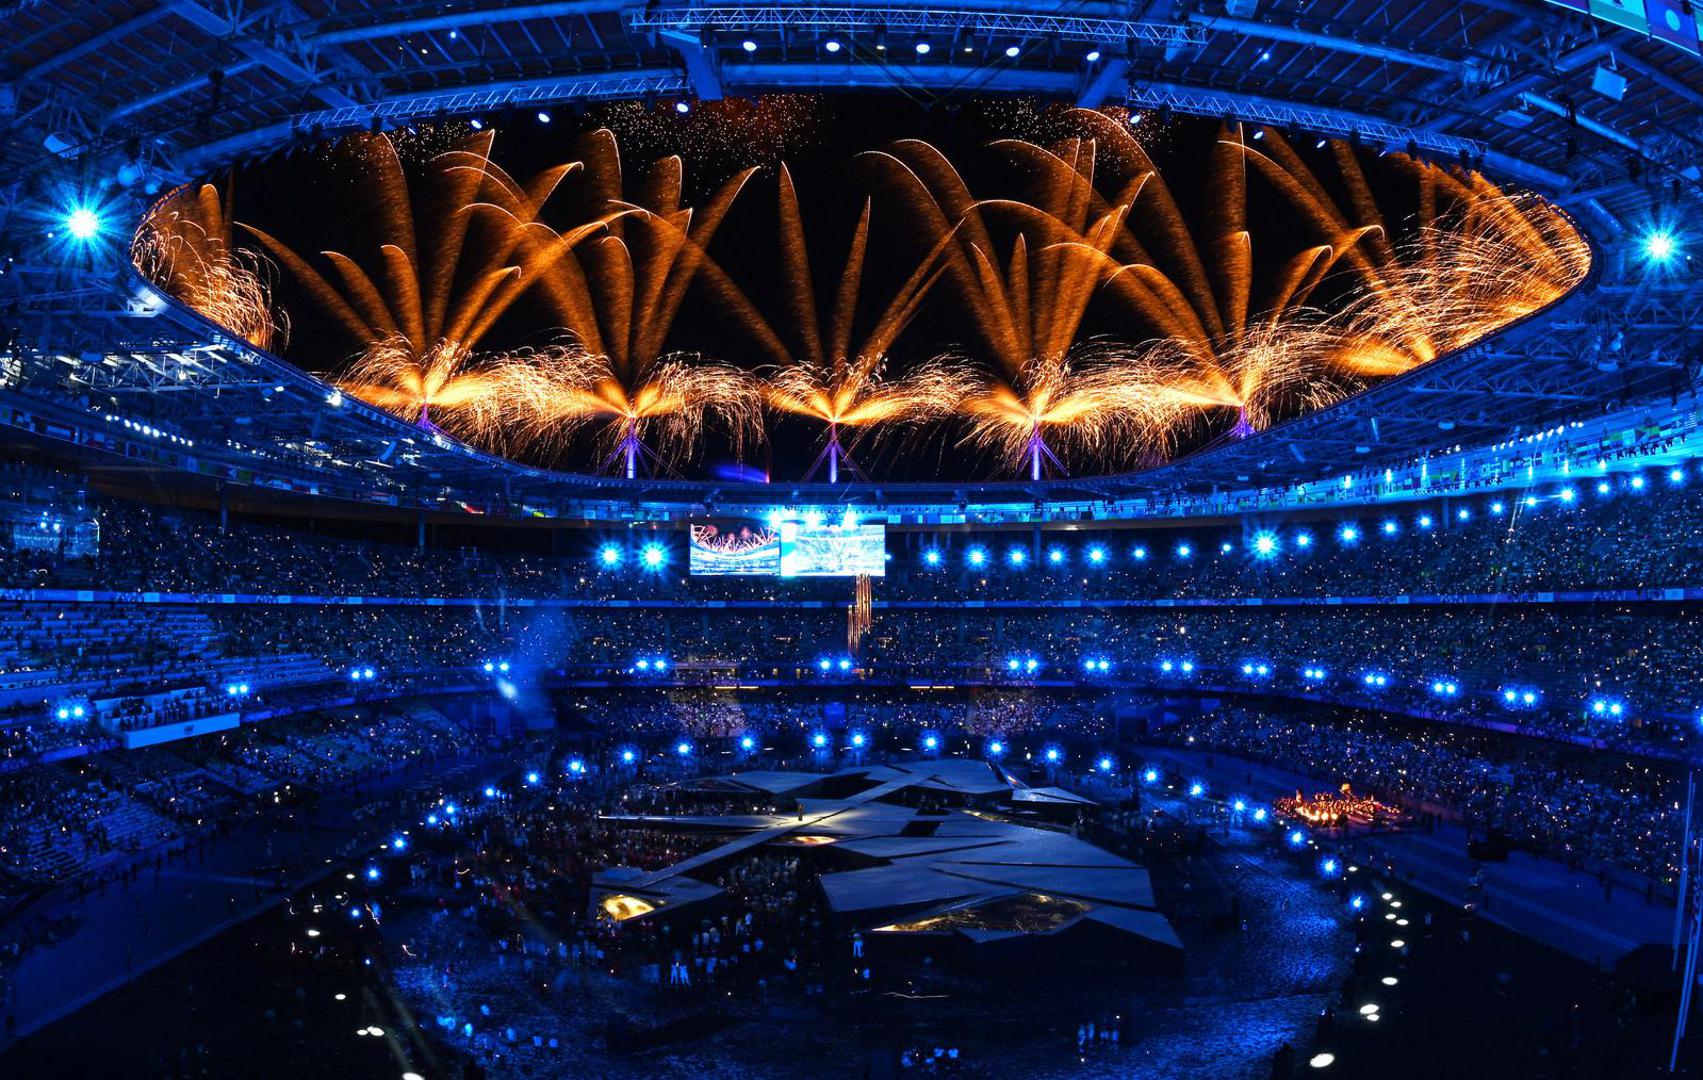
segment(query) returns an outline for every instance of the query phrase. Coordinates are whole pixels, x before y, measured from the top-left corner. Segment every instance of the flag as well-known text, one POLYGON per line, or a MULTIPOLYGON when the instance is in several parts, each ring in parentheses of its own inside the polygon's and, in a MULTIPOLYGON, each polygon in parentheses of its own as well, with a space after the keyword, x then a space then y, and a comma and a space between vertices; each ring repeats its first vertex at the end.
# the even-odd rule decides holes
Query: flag
POLYGON ((1697 24, 1689 2, 1685 0, 1645 0, 1650 31, 1654 37, 1677 46, 1695 55, 1703 51, 1700 47, 1697 24))
POLYGON ((1589 0, 1589 12, 1595 17, 1641 33, 1649 33, 1649 25, 1645 12, 1645 0, 1589 0))

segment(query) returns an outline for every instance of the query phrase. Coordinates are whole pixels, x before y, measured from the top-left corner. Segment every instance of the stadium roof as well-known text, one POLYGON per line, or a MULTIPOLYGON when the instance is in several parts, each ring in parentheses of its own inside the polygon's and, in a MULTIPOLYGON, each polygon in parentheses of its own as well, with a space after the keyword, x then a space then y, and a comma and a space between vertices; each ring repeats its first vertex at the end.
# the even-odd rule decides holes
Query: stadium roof
POLYGON ((1668 0, 1648 4, 1651 22, 1614 26, 1567 5, 1523 0, 1173 3, 770 6, 610 2, 375 4, 311 0, 208 6, 193 0, 56 3, 16 0, 0 5, 7 36, 0 48, 0 231, 5 237, 0 309, 21 345, 0 373, 0 424, 102 461, 263 490, 290 490, 392 506, 537 516, 631 516, 635 508, 855 498, 937 508, 1048 503, 1307 482, 1514 434, 1675 389, 1698 345, 1697 304, 1680 275, 1652 272, 1639 247, 1644 236, 1696 213, 1703 77, 1694 21, 1668 0), (1494 177, 1525 183, 1566 205, 1599 245, 1598 273, 1579 294, 1491 341, 1263 434, 1132 476, 1026 483, 847 486, 707 484, 563 476, 503 463, 338 396, 289 365, 244 346, 140 286, 123 264, 123 242, 150 194, 226 162, 279 152, 338 132, 611 98, 678 97, 879 87, 926 101, 1011 92, 1244 120, 1479 163, 1494 177), (101 206, 108 243, 70 245, 57 227, 71 205, 101 206))

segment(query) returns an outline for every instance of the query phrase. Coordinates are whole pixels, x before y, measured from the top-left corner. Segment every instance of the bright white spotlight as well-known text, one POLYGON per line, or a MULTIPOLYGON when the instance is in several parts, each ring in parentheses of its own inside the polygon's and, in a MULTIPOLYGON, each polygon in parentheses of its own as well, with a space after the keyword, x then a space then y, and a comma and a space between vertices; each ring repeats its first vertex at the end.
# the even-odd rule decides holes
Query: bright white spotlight
POLYGON ((836 40, 830 39, 824 45, 825 50, 831 54, 838 53, 841 49, 841 43, 836 40))
POLYGON ((931 47, 928 42, 917 42, 915 46, 915 51, 920 55, 927 55, 930 51, 931 47))
POLYGON ((1644 255, 1652 262, 1665 263, 1675 256, 1679 248, 1674 235, 1666 230, 1657 230, 1646 234, 1642 243, 1644 255))
POLYGON ((74 239, 85 242, 94 239, 102 230, 103 225, 101 216, 89 207, 76 207, 67 214, 64 220, 65 228, 74 239))
POLYGON ((1005 57, 1015 59, 1020 55, 1020 48, 1016 45, 1010 45, 1005 50, 1005 57))

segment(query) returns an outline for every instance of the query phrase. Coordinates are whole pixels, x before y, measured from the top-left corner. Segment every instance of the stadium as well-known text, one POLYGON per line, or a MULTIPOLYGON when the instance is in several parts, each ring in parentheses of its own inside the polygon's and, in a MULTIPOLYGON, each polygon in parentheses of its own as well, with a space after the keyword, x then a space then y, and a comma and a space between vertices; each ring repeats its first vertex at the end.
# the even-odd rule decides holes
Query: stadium
POLYGON ((1703 40, 1687 0, 1233 0, 781 6, 672 2, 0 0, 0 1075, 169 1077, 1652 1076, 1703 1072, 1692 1020, 1703 926, 1694 768, 1703 751, 1703 449, 1698 289, 1703 40))

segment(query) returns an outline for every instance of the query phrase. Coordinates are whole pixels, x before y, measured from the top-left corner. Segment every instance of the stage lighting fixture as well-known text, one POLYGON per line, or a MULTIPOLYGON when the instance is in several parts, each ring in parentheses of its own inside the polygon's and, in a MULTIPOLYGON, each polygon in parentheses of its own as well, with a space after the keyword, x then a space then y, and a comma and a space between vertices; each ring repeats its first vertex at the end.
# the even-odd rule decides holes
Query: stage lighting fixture
POLYGON ((1136 546, 1132 551, 1132 558, 1137 561, 1145 561, 1147 557, 1147 549, 1143 546, 1136 546))
POLYGON ((1649 261, 1660 264, 1666 263, 1678 253, 1678 244, 1673 234, 1665 229, 1659 229, 1647 233, 1642 240, 1643 254, 1649 261))
POLYGON ((1107 555, 1106 549, 1098 544, 1089 548, 1087 552, 1087 558, 1090 563, 1097 566, 1102 564, 1106 561, 1107 555))
POLYGON ((838 53, 842 47, 840 41, 833 39, 829 39, 824 46, 825 50, 831 54, 838 53))
POLYGON ((757 49, 757 44, 754 40, 746 39, 742 43, 742 49, 747 53, 754 53, 757 49))
POLYGON ((966 554, 967 561, 972 567, 979 568, 983 566, 987 559, 987 551, 983 548, 978 546, 970 548, 966 554))
POLYGON ((1101 54, 1099 50, 1095 49, 1087 53, 1085 58, 1088 63, 1095 63, 1099 61, 1101 57, 1101 54))
POLYGON ((541 110, 536 115, 538 122, 542 124, 549 124, 552 118, 550 112, 541 110))
POLYGON ((1303 532, 1297 535, 1295 541, 1298 548, 1306 548, 1310 547, 1312 540, 1310 534, 1303 532))
POLYGON ((84 242, 92 240, 104 229, 101 216, 94 210, 84 205, 71 209, 64 219, 64 226, 73 239, 84 242))
POLYGON ((1005 57, 1015 59, 1020 55, 1020 48, 1016 45, 1010 45, 1005 50, 1005 57))
POLYGON ((1346 525, 1341 528, 1339 535, 1341 540, 1347 544, 1352 544, 1358 541, 1359 535, 1359 530, 1354 525, 1346 525))
POLYGON ((1188 559, 1192 553, 1192 546, 1186 543, 1178 545, 1176 551, 1177 557, 1183 559, 1188 559))
POLYGON ((915 50, 918 55, 927 55, 932 48, 928 42, 924 41, 922 42, 917 42, 915 46, 915 50))
POLYGON ((681 756, 687 756, 692 752, 692 747, 690 742, 682 740, 677 744, 676 749, 677 754, 681 756))
POLYGON ((619 565, 622 559, 622 552, 619 546, 612 544, 605 544, 599 549, 598 556, 600 564, 605 567, 614 567, 619 565))
POLYGON ((1270 557, 1277 550, 1277 538, 1272 533, 1263 532, 1256 535, 1254 539, 1254 548, 1256 555, 1263 557, 1270 557))
POLYGON ((691 109, 690 103, 683 101, 679 101, 675 103, 675 111, 680 114, 688 114, 691 109))
POLYGON ((937 735, 930 734, 923 737, 923 745, 925 749, 931 751, 938 748, 939 742, 937 735))
POLYGON ((988 744, 988 753, 993 756, 999 756, 1004 753, 1005 747, 1002 741, 995 739, 988 744))
POLYGON ((658 569, 666 563, 667 557, 666 547, 658 543, 647 543, 641 551, 641 560, 647 569, 658 569))
POLYGON ((1027 557, 1027 550, 1021 547, 1013 547, 1008 551, 1007 560, 1009 564, 1015 567, 1021 567, 1026 563, 1027 557))
POLYGON ((923 557, 925 564, 931 567, 936 567, 940 565, 942 558, 940 551, 932 548, 925 551, 923 557))

